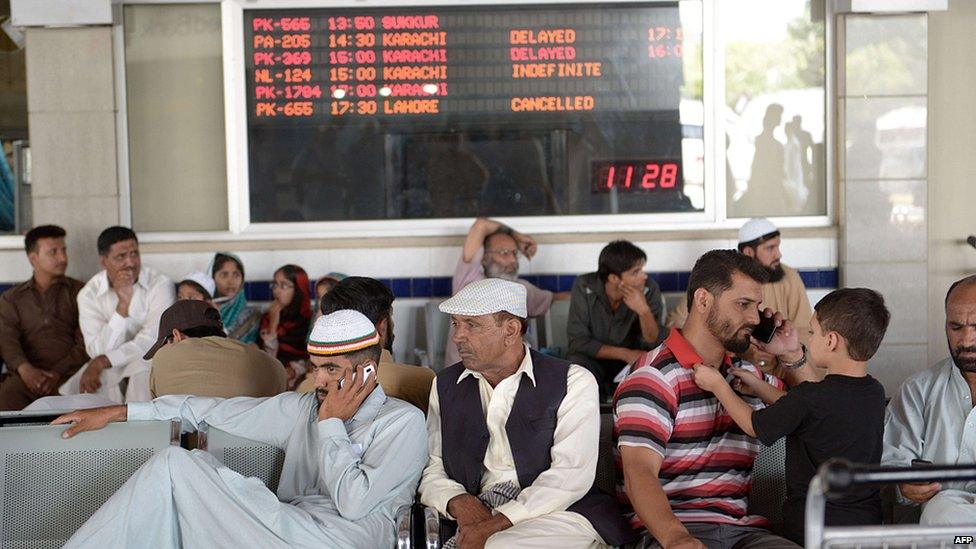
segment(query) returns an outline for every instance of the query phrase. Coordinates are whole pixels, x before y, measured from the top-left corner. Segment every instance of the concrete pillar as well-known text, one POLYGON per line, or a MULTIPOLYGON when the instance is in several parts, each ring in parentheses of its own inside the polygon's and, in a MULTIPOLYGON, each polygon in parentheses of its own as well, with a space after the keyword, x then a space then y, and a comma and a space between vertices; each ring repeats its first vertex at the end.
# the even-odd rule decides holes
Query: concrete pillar
POLYGON ((28 108, 33 170, 33 217, 35 225, 50 223, 61 225, 67 230, 70 262, 69 275, 85 280, 99 269, 95 242, 100 231, 106 227, 119 223, 119 189, 117 173, 117 140, 112 28, 107 25, 71 28, 27 28, 26 33, 28 108))
POLYGON ((848 14, 839 21, 840 43, 838 49, 838 109, 840 192, 842 200, 840 262, 842 287, 870 287, 882 292, 892 316, 886 338, 869 366, 872 375, 881 381, 891 396, 904 378, 928 365, 927 246, 928 193, 926 145, 928 97, 927 66, 927 13, 890 15, 848 14))

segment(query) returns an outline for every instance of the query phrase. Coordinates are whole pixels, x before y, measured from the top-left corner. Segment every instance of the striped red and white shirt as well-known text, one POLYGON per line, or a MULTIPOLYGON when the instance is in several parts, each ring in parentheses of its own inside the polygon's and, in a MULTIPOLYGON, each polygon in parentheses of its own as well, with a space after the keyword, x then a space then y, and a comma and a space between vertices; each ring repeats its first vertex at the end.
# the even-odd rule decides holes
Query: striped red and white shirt
MULTIPOLYGON (((668 338, 655 350, 645 354, 632 372, 619 386, 614 395, 614 417, 615 457, 618 470, 617 493, 626 515, 635 529, 643 532, 645 525, 633 510, 624 488, 619 446, 631 446, 651 449, 663 457, 659 479, 676 517, 683 522, 727 523, 762 527, 768 523, 763 517, 746 515, 752 465, 759 448, 759 442, 742 431, 712 393, 701 390, 694 382, 693 366, 703 360, 677 329, 672 329, 668 338)), ((785 390, 785 384, 778 378, 761 372, 753 365, 727 355, 722 369, 725 373, 729 367, 741 367, 763 376, 768 383, 785 390)), ((759 398, 739 395, 754 408, 759 409, 764 406, 759 398)), ((726 379, 731 382, 734 377, 726 373, 726 379)))

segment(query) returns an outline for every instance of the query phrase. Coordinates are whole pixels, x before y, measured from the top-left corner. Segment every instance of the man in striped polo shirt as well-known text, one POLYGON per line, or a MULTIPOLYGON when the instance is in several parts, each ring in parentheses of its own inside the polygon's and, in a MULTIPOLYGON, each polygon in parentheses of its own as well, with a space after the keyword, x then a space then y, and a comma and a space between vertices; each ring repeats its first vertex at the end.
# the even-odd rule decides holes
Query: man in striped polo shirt
MULTIPOLYGON (((725 371, 738 367, 749 369, 779 388, 786 388, 779 378, 762 374, 754 365, 733 357, 757 342, 750 337, 763 312, 759 309, 766 272, 756 260, 733 250, 714 250, 701 256, 692 270, 687 294, 691 309, 683 330, 674 329, 661 346, 643 356, 632 373, 620 385, 615 394, 615 434, 624 485, 617 488, 622 502, 630 505, 629 516, 632 526, 644 534, 641 547, 728 549, 798 547, 791 542, 767 531, 764 517, 746 515, 752 465, 758 450, 758 441, 744 434, 713 395, 696 387, 692 368, 699 363, 725 371)), ((803 366, 805 356, 791 323, 776 314, 778 331, 773 341, 763 347, 787 365, 803 366)), ((757 397, 743 396, 756 409, 764 406, 757 397)))

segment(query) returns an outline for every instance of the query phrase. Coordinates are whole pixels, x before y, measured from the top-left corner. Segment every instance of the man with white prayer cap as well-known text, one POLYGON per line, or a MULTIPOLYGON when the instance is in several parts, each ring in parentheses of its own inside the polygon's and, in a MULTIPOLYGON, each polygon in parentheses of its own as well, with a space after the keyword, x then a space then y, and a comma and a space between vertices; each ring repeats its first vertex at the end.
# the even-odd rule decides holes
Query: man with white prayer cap
POLYGON ((441 311, 451 316, 461 361, 442 370, 435 379, 430 398, 427 423, 430 457, 420 485, 421 501, 442 514, 442 530, 458 529, 451 543, 459 547, 518 548, 547 547, 584 548, 620 545, 636 538, 622 517, 614 498, 593 489, 597 463, 600 425, 597 381, 586 368, 530 350, 522 340, 527 326, 526 289, 520 284, 493 277, 471 283, 439 306, 441 311))
POLYGON ((364 375, 364 370, 377 368, 380 354, 379 337, 372 322, 358 311, 342 310, 318 318, 307 343, 318 391, 311 393, 286 392, 269 398, 242 397, 227 399, 167 395, 148 402, 72 412, 54 420, 55 424, 74 423, 61 435, 67 438, 83 431, 100 428, 110 421, 181 419, 185 430, 193 431, 203 422, 235 435, 276 446, 286 452, 277 493, 225 467, 208 452, 170 447, 150 459, 69 540, 67 547, 263 547, 373 548, 394 546, 394 516, 398 507, 411 503, 427 456, 423 414, 416 407, 385 395, 374 374, 364 375))
MULTIPOLYGON (((804 345, 808 342, 810 334, 810 323, 813 313, 804 283, 797 271, 781 262, 782 255, 780 251, 781 235, 779 228, 767 218, 752 218, 742 225, 738 233, 738 251, 759 261, 767 272, 768 281, 762 285, 763 295, 762 307, 781 313, 784 318, 791 321, 804 345)), ((779 365, 775 357, 752 346, 742 357, 767 373, 781 377, 791 386, 806 379, 779 365)), ((682 299, 674 310, 669 313, 666 323, 667 328, 682 328, 688 316, 687 299, 682 299)), ((816 374, 821 378, 825 371, 816 374)))

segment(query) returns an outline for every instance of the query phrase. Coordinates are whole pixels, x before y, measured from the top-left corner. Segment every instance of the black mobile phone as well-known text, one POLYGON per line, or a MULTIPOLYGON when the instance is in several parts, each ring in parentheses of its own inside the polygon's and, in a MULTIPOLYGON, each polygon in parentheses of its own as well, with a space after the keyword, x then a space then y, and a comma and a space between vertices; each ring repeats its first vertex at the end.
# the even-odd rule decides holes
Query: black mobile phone
POLYGON ((932 465, 932 462, 927 460, 921 459, 914 459, 910 462, 912 467, 923 466, 932 465))
POLYGON ((752 336, 759 341, 765 344, 771 342, 775 334, 776 329, 775 320, 773 317, 767 317, 760 312, 760 323, 753 329, 752 336))

